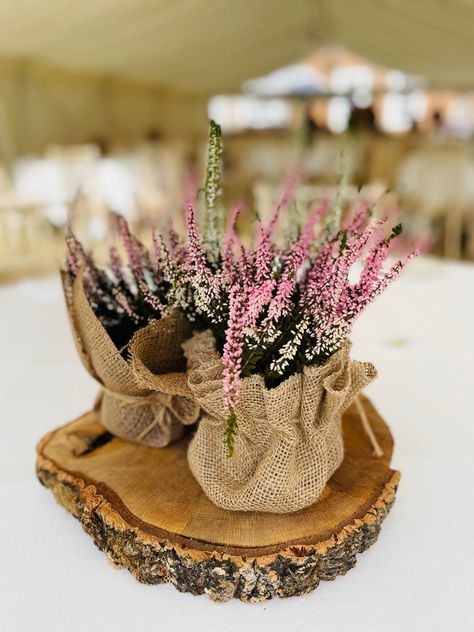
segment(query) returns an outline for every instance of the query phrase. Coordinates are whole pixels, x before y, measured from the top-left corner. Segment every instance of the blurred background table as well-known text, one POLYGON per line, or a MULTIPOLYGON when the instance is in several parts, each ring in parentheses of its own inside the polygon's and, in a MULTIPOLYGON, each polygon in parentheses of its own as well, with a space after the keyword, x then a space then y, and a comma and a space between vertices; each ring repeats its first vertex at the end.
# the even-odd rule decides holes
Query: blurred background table
POLYGON ((80 528, 80 524, 55 503, 50 493, 39 485, 34 476, 35 442, 46 432, 74 418, 90 408, 98 388, 80 365, 71 338, 57 276, 18 282, 0 288, 0 337, 2 357, 9 359, 0 366, 0 393, 2 405, 2 428, 6 428, 8 440, 0 441, 0 553, 3 571, 0 576, 0 624, 1 630, 47 632, 122 631, 159 624, 164 629, 210 630, 215 629, 302 630, 368 632, 411 630, 467 630, 471 612, 473 539, 468 528, 474 516, 472 497, 474 431, 471 396, 474 391, 474 341, 465 333, 471 330, 474 307, 474 265, 420 258, 355 326, 353 356, 375 362, 380 376, 366 391, 391 427, 396 443, 393 464, 403 475, 396 502, 377 543, 360 557, 355 570, 334 582, 322 582, 316 592, 304 597, 249 606, 233 600, 223 605, 213 604, 207 598, 178 593, 172 586, 147 586, 138 584, 126 571, 114 571, 80 528))

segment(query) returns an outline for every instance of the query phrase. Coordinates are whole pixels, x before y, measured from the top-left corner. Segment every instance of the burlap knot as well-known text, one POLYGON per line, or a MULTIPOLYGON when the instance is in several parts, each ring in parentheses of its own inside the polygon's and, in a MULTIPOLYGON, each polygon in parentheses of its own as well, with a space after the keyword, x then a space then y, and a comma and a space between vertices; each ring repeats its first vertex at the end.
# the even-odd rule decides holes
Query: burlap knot
POLYGON ((190 424, 197 420, 200 407, 192 401, 184 371, 185 363, 180 344, 191 334, 190 325, 181 313, 177 312, 155 321, 135 333, 129 346, 129 359, 124 358, 93 311, 84 292, 82 271, 77 276, 71 289, 63 273, 63 283, 70 322, 77 349, 85 368, 101 386, 102 390, 97 409, 101 422, 108 431, 124 439, 153 447, 163 447, 182 436, 185 424, 190 424), (140 366, 141 359, 135 356, 148 344, 154 353, 150 371, 156 372, 154 387, 143 383, 142 375, 136 375, 133 366, 135 361, 140 366))
MULTIPOLYGON (((138 442, 143 442, 147 436, 157 425, 161 432, 166 428, 170 436, 175 436, 176 421, 184 425, 189 425, 195 423, 199 409, 193 404, 192 400, 188 400, 189 404, 184 403, 182 397, 159 392, 151 392, 147 394, 139 395, 127 395, 113 392, 103 386, 94 406, 98 411, 103 405, 103 399, 109 397, 130 414, 133 409, 137 409, 145 406, 149 407, 153 415, 153 419, 149 425, 144 427, 142 431, 137 435, 135 440, 138 442)), ((177 439, 182 433, 176 436, 177 439)))
POLYGON ((341 426, 342 414, 361 391, 377 374, 372 364, 354 361, 349 358, 350 343, 346 343, 322 366, 305 367, 302 373, 293 375, 275 388, 268 390, 261 375, 253 375, 242 380, 236 413, 238 426, 235 438, 233 458, 226 458, 225 431, 228 413, 225 408, 222 381, 222 360, 216 350, 211 332, 203 332, 194 336, 182 345, 189 364, 188 385, 203 410, 201 421, 188 449, 188 461, 193 474, 210 500, 224 509, 232 510, 283 513, 297 511, 314 503, 320 495, 327 481, 342 462, 344 453, 341 426))

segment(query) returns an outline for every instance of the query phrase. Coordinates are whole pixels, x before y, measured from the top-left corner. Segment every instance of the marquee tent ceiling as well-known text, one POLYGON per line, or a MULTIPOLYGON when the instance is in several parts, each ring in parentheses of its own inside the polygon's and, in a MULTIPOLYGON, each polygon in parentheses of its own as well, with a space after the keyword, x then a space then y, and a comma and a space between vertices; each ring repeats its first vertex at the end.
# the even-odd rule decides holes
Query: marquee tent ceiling
POLYGON ((170 90, 205 94, 239 90, 243 81, 298 60, 322 44, 341 44, 375 62, 411 73, 425 75, 435 85, 469 88, 474 86, 472 63, 474 59, 474 0, 108 0, 22 0, 3 0, 0 4, 0 55, 31 58, 35 61, 94 73, 123 76, 146 81, 170 90))

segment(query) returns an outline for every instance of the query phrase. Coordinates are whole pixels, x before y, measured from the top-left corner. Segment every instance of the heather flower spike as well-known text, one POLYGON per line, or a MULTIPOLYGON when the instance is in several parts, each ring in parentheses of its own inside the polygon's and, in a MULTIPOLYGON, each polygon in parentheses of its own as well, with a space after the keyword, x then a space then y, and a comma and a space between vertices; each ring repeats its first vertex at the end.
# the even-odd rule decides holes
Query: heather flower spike
POLYGON ((133 273, 140 277, 143 273, 142 258, 143 252, 141 246, 136 238, 131 233, 128 223, 124 217, 120 215, 117 215, 117 227, 118 233, 123 243, 128 256, 130 267, 133 273))
POLYGON ((205 201, 205 209, 203 219, 203 242, 208 251, 211 260, 216 261, 219 256, 223 233, 223 228, 225 224, 221 195, 222 157, 222 132, 220 126, 211 120, 210 124, 208 146, 208 154, 205 185, 204 189, 205 201))
POLYGON ((337 184, 335 194, 333 198, 332 203, 326 217, 324 224, 324 231, 330 235, 340 229, 343 206, 343 196, 348 182, 349 166, 347 158, 347 148, 344 144, 341 148, 339 156, 339 170, 337 184))

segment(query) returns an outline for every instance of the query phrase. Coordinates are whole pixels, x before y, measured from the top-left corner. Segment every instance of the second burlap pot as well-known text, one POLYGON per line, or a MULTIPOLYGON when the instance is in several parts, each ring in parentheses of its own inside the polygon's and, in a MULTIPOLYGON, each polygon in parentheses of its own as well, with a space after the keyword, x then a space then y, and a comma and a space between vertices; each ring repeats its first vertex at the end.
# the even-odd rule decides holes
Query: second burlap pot
POLYGON ((129 345, 129 359, 124 358, 93 311, 84 292, 82 273, 78 274, 70 292, 63 282, 70 321, 76 346, 85 368, 102 387, 96 406, 102 423, 107 430, 123 439, 153 447, 163 447, 182 436, 186 424, 195 423, 199 414, 199 406, 194 402, 186 380, 181 344, 190 334, 190 326, 183 316, 177 312, 151 323, 137 332, 129 345), (138 355, 144 353, 143 373, 156 379, 154 385, 146 384, 141 375, 137 375, 133 365, 140 362, 138 355), (153 362, 149 361, 150 349, 153 354, 153 362))
POLYGON ((314 503, 320 495, 327 481, 342 462, 344 453, 341 425, 342 414, 364 387, 376 377, 376 371, 372 364, 354 361, 349 358, 350 346, 348 342, 321 367, 305 367, 303 373, 294 375, 273 389, 266 388, 262 375, 255 375, 243 379, 236 411, 238 425, 234 445, 234 455, 229 459, 226 452, 225 431, 228 414, 224 406, 224 393, 222 383, 222 361, 215 349, 212 333, 204 332, 194 336, 182 345, 189 362, 188 382, 192 392, 204 411, 198 428, 189 446, 188 461, 193 474, 210 500, 220 507, 231 510, 283 513, 297 511, 314 503))

